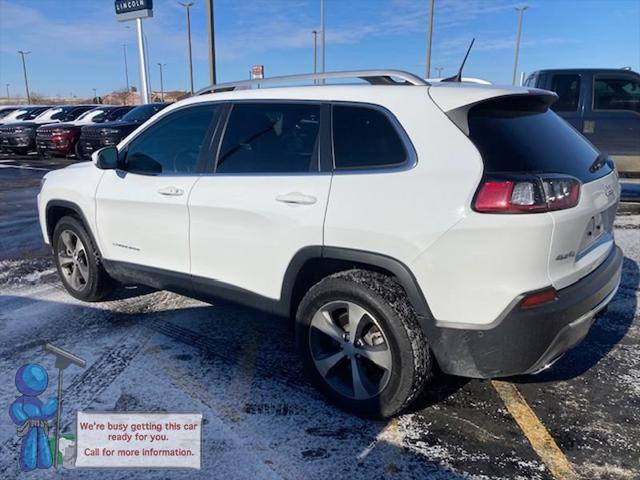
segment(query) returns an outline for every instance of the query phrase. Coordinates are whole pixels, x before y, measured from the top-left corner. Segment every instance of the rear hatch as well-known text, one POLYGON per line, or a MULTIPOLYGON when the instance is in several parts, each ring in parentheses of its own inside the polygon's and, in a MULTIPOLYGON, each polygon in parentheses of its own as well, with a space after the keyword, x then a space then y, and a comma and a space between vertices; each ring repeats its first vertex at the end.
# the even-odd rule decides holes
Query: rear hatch
MULTIPOLYGON (((480 102, 466 108, 466 125, 462 126, 478 149, 484 161, 484 178, 476 195, 474 208, 478 206, 479 193, 486 183, 503 185, 507 179, 512 184, 507 203, 513 201, 512 208, 489 210, 489 214, 547 215, 553 219, 553 231, 549 247, 548 272, 552 284, 557 290, 570 285, 591 272, 604 261, 613 248, 613 225, 619 197, 619 185, 612 161, 598 151, 572 127, 549 108, 555 97, 534 92, 530 94, 505 96, 480 102)), ((461 119, 459 113, 451 118, 461 119)))

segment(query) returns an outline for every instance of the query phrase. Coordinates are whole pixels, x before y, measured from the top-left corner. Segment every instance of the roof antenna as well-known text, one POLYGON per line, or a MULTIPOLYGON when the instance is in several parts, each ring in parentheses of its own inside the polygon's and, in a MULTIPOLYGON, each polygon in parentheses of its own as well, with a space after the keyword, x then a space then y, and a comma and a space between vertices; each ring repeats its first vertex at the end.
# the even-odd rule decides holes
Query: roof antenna
POLYGON ((467 59, 475 41, 475 38, 473 38, 469 46, 465 56, 456 75, 443 79, 442 82, 461 82, 462 80, 462 72, 465 65, 467 59))

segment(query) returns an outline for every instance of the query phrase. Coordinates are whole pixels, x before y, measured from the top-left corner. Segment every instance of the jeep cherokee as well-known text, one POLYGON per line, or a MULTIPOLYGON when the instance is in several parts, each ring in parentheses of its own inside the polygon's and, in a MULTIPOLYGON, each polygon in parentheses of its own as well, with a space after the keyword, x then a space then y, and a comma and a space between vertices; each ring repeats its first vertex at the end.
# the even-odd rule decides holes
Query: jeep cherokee
POLYGON ((389 416, 405 408, 425 386, 438 366, 444 373, 479 378, 535 373, 545 368, 585 337, 596 315, 613 297, 620 283, 622 255, 613 238, 613 223, 620 192, 613 163, 549 108, 558 97, 547 90, 443 82, 432 85, 410 73, 395 71, 358 71, 259 80, 261 87, 296 81, 355 77, 370 83, 254 89, 251 81, 213 86, 156 114, 118 144, 93 152, 93 161, 46 174, 38 200, 41 227, 66 290, 76 298, 94 302, 106 297, 115 281, 164 289, 206 300, 228 301, 295 319, 296 342, 308 373, 321 390, 340 407, 356 413, 389 416))

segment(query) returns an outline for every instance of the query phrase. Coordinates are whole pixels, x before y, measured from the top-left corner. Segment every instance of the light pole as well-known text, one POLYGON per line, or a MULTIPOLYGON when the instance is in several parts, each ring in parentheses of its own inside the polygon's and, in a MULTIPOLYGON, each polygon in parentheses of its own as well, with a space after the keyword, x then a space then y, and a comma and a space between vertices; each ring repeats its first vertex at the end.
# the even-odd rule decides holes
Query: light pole
MULTIPOLYGON (((326 63, 326 48, 325 17, 325 9, 324 0, 320 0, 320 4, 321 10, 320 14, 321 24, 321 45, 322 49, 321 62, 321 70, 324 74, 326 63)), ((324 84, 324 79, 323 82, 324 84)))
POLYGON ((128 69, 127 58, 127 45, 126 43, 122 45, 123 47, 124 59, 125 75, 126 85, 126 89, 125 104, 127 101, 130 88, 129 85, 128 69))
POLYGON ((435 69, 437 72, 437 78, 440 78, 442 74, 443 67, 435 67, 435 69))
POLYGON ((214 26, 215 28, 214 17, 214 0, 206 0, 207 8, 208 29, 209 61, 209 68, 210 84, 216 84, 216 68, 215 45, 215 33, 214 26))
POLYGON ((7 99, 8 101, 10 100, 10 96, 9 89, 10 83, 7 83, 5 84, 6 88, 7 99))
POLYGON ((317 30, 313 30, 312 32, 313 38, 313 73, 317 73, 317 34, 318 34, 317 30))
POLYGON ((97 92, 96 88, 91 89, 93 90, 94 96, 94 102, 97 103, 98 103, 97 96, 97 92))
POLYGON ((28 83, 27 72, 26 68, 25 55, 27 55, 31 53, 31 51, 26 51, 19 50, 18 52, 21 56, 22 60, 24 79, 25 83, 25 87, 27 99, 27 103, 30 104, 31 102, 28 83))
POLYGON ((523 6, 521 7, 516 7, 516 11, 518 12, 518 27, 517 31, 516 40, 515 56, 512 77, 512 85, 515 85, 518 62, 519 56, 520 43, 524 11, 529 7, 527 6, 523 6))
POLYGON ((193 6, 193 2, 186 3, 178 2, 181 6, 185 7, 187 32, 188 48, 189 75, 190 83, 190 91, 192 95, 194 92, 193 74, 192 61, 192 50, 191 37, 190 14, 190 7, 193 6))
POLYGON ((430 0, 429 13, 428 23, 427 44, 426 54, 425 73, 425 78, 430 78, 431 62, 432 39, 433 29, 433 22, 434 6, 435 0, 430 0))
POLYGON ((161 101, 162 102, 164 102, 164 96, 163 77, 163 67, 165 67, 167 65, 162 63, 157 63, 158 67, 159 65, 160 79, 161 101))

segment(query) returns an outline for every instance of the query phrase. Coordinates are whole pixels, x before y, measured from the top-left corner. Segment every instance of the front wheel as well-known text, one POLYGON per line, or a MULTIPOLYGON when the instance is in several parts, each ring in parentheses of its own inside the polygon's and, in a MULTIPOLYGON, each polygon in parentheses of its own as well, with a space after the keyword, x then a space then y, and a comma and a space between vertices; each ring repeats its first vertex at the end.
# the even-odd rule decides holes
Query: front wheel
POLYGON ((52 240, 54 259, 59 275, 66 290, 74 297, 84 301, 92 302, 102 300, 111 291, 112 281, 102 266, 97 249, 82 223, 73 216, 65 216, 56 224, 52 240))
POLYGON ((306 369, 317 386, 339 407, 357 414, 384 417, 392 416, 407 407, 420 391, 432 374, 432 362, 426 339, 403 289, 394 279, 379 273, 362 270, 352 270, 328 276, 309 290, 298 308, 296 326, 296 341, 306 369))

